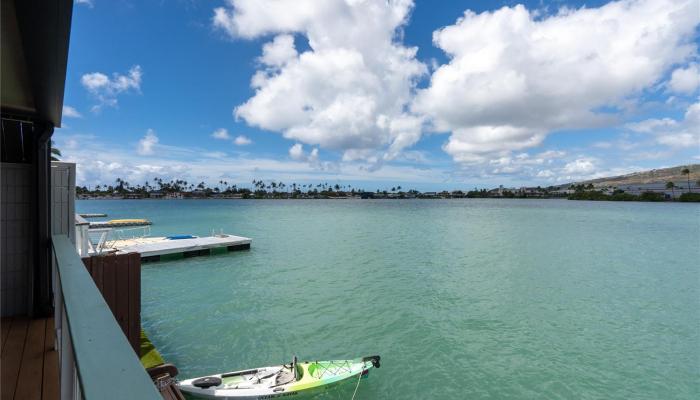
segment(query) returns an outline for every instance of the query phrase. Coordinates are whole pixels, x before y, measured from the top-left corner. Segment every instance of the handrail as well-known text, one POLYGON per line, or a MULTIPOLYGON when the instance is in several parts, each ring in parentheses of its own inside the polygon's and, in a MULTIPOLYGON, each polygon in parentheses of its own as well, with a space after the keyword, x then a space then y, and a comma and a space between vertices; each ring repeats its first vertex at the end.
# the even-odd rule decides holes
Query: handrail
MULTIPOLYGON (((60 303, 55 306, 61 308, 67 324, 61 328, 69 331, 72 350, 81 395, 83 399, 145 399, 162 400, 155 386, 141 364, 105 301, 78 255, 74 246, 66 235, 54 235, 52 239, 53 250, 55 255, 57 280, 60 284, 60 303)), ((69 372, 61 370, 61 375, 69 372)))

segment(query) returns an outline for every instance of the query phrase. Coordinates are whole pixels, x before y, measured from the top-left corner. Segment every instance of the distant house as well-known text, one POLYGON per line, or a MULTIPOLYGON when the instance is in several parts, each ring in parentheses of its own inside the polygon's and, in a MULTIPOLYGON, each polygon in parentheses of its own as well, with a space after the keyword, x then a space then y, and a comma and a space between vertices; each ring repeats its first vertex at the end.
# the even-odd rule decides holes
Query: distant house
POLYGON ((184 197, 183 193, 181 192, 170 192, 172 193, 168 193, 163 196, 167 199, 183 199, 184 197))
POLYGON ((190 192, 190 197, 197 198, 202 198, 206 197, 206 192, 203 190, 194 190, 190 192))
MULTIPOLYGON (((688 187, 687 182, 677 181, 679 182, 674 182, 674 189, 667 189, 665 183, 652 183, 644 184, 622 185, 618 185, 616 189, 632 195, 640 195, 646 192, 659 193, 664 195, 664 197, 668 199, 681 197, 679 196, 688 191, 688 187)), ((691 181, 690 188, 691 192, 700 192, 700 188, 691 181)))
POLYGON ((159 199, 164 197, 164 195, 162 192, 158 191, 152 191, 148 193, 149 198, 159 199))
POLYGON ((140 193, 128 193, 124 195, 123 198, 128 199, 143 199, 144 197, 144 195, 140 193))

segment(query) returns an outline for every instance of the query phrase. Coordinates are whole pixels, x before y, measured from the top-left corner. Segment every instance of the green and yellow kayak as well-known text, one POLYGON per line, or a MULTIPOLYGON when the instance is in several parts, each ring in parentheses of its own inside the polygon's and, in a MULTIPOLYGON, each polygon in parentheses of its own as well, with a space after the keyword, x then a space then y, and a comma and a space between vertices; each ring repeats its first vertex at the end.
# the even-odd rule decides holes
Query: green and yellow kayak
POLYGON ((297 363, 296 358, 289 364, 238 371, 185 380, 178 383, 180 390, 199 397, 214 399, 270 399, 295 395, 304 392, 329 386, 353 378, 357 379, 368 374, 371 368, 380 368, 380 356, 370 356, 351 360, 309 361, 297 363))

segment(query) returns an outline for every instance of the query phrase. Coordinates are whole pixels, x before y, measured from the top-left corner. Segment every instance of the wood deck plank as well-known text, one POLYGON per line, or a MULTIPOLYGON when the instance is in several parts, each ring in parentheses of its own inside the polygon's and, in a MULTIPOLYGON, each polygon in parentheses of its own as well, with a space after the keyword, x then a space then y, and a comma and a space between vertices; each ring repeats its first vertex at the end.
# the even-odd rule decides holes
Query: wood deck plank
POLYGON ((44 353, 43 377, 42 390, 42 400, 59 400, 59 378, 58 357, 58 353, 54 348, 54 322, 53 318, 47 319, 46 327, 46 331, 43 349, 44 353))
POLYGON ((23 354, 17 382, 17 387, 14 394, 15 399, 30 400, 41 400, 42 389, 44 356, 44 349, 46 326, 46 319, 43 318, 39 319, 33 319, 29 321, 29 325, 25 342, 25 348, 23 354))
POLYGON ((11 326, 12 322, 12 318, 6 317, 0 321, 1 334, 0 339, 1 344, 0 345, 0 353, 2 349, 3 349, 8 336, 9 330, 11 326))
POLYGON ((18 317, 13 319, 5 345, 2 350, 0 364, 0 399, 5 400, 9 400, 13 399, 17 383, 17 379, 19 374, 28 326, 28 319, 25 317, 18 317))

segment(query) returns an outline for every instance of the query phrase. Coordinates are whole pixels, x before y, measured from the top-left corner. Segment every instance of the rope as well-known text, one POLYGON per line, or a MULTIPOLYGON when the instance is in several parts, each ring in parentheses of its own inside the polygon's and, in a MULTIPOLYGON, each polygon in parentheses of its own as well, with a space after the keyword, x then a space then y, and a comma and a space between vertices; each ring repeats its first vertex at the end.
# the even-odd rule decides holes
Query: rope
POLYGON ((354 400, 355 398, 355 396, 359 387, 360 382, 362 378, 362 372, 364 372, 364 365, 363 368, 359 374, 358 375, 358 381, 352 397, 351 400, 354 400))

